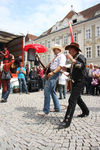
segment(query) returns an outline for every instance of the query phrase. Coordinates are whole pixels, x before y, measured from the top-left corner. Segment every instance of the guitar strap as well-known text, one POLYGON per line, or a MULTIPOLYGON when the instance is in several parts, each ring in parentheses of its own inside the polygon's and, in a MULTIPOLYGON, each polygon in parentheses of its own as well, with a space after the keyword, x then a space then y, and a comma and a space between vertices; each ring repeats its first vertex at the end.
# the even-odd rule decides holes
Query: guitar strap
MULTIPOLYGON (((50 73, 48 72, 48 70, 51 72, 51 70, 50 70, 50 66, 56 58, 58 55, 57 54, 47 66, 46 68, 48 69, 46 70, 46 74, 50 73), (48 73, 47 72, 48 72, 48 73)), ((47 74, 45 78, 46 80, 48 80, 47 74)))
MULTIPOLYGON (((45 68, 47 68, 48 69, 53 61, 55 60, 58 55, 56 55, 52 60, 45 68)), ((39 61, 40 60, 38 55, 35 56, 38 56, 39 61)), ((42 65, 43 65, 43 64, 42 63, 42 65)))
POLYGON ((57 54, 47 66, 48 69, 50 66, 56 58, 58 56, 57 54))
MULTIPOLYGON (((72 73, 74 64, 72 63, 71 65, 71 69, 70 73, 72 73)), ((81 54, 78 54, 74 59, 76 60, 79 56, 81 54)))
MULTIPOLYGON (((74 64, 72 62, 71 66, 70 77, 71 82, 70 83, 71 91, 72 89, 72 83, 74 83, 74 81, 71 76, 73 69, 74 64)), ((80 55, 79 53, 78 55, 75 56, 77 57, 73 58, 76 60, 80 55)))

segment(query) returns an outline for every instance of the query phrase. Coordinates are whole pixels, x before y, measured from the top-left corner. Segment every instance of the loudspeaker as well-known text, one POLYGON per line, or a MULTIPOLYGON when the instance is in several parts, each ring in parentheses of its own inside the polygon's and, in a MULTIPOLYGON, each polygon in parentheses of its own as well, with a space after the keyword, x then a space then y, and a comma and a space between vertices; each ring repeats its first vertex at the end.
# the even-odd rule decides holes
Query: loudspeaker
POLYGON ((27 60, 30 61, 35 61, 35 49, 29 49, 28 51, 27 60))

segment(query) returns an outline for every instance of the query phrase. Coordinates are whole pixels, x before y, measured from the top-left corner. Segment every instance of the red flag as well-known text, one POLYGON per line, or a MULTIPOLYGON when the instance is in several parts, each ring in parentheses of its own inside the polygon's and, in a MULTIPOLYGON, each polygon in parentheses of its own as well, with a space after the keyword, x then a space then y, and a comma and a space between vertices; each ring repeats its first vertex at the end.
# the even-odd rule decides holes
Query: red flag
POLYGON ((68 20, 68 23, 71 35, 71 42, 74 42, 73 36, 72 25, 68 20))

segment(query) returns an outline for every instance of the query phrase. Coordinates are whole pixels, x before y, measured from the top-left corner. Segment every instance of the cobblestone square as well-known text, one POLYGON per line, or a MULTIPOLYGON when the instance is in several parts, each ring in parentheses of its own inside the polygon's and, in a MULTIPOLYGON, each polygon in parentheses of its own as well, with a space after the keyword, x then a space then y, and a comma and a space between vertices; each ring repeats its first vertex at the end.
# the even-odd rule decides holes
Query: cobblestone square
MULTIPOLYGON (((70 127, 66 129, 58 130, 58 125, 59 123, 63 118, 65 114, 69 94, 67 94, 67 98, 62 100, 59 100, 61 105, 61 112, 52 112, 47 116, 40 116, 39 117, 38 112, 42 110, 44 101, 44 98, 43 91, 38 92, 30 93, 30 95, 26 94, 18 95, 20 94, 10 94, 9 98, 7 103, 0 103, 0 150, 100 150, 100 96, 93 96, 83 95, 82 97, 86 103, 90 110, 90 114, 88 117, 84 118, 77 118, 77 115, 81 113, 81 112, 78 106, 77 105, 76 109, 72 123, 70 127)), ((51 99, 51 107, 53 110, 53 104, 51 99)))

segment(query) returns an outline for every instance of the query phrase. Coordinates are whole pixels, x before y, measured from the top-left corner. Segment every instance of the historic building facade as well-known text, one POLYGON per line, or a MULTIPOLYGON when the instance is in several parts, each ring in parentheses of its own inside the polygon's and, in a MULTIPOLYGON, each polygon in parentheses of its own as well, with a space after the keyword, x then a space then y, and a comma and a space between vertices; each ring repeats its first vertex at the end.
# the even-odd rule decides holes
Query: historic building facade
POLYGON ((43 54, 40 54, 41 60, 45 65, 47 65, 53 57, 53 54, 51 48, 55 43, 60 44, 64 47, 69 44, 70 44, 71 40, 70 32, 68 24, 68 19, 72 24, 74 40, 74 41, 79 43, 83 54, 86 56, 88 65, 91 62, 95 64, 100 64, 100 4, 98 4, 94 6, 78 13, 72 10, 60 21, 56 23, 56 24, 33 41, 35 43, 39 43, 47 47, 49 51, 43 54))

